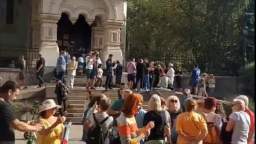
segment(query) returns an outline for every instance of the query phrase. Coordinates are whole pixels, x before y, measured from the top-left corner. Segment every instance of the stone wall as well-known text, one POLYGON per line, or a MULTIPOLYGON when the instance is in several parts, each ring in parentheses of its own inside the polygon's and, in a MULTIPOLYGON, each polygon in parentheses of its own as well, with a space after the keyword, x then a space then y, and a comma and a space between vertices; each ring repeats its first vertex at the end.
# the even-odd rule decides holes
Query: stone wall
MULTIPOLYGON (((216 81, 216 86, 214 96, 221 97, 232 97, 238 94, 239 90, 238 89, 239 82, 237 77, 227 76, 217 76, 215 77, 216 81)), ((190 77, 188 76, 183 76, 182 79, 182 87, 185 88, 190 88, 190 77)))
POLYGON ((20 70, 19 69, 11 68, 0 68, 0 86, 4 83, 9 80, 14 80, 12 81, 18 82, 20 70))
MULTIPOLYGON (((214 96, 221 97, 225 97, 229 98, 234 96, 238 94, 239 94, 239 81, 237 77, 227 76, 217 76, 215 77, 216 81, 216 86, 214 96)), ((190 85, 190 76, 183 76, 182 79, 182 87, 185 88, 191 88, 190 85)), ((127 83, 127 73, 124 73, 122 78, 122 82, 127 83)))

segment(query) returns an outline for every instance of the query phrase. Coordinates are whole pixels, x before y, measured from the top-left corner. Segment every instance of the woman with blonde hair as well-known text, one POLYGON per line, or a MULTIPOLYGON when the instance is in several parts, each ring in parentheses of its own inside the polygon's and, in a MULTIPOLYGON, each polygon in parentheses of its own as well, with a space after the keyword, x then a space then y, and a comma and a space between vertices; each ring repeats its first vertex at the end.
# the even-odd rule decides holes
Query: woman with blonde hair
POLYGON ((250 119, 249 115, 245 112, 245 103, 243 100, 239 99, 234 99, 233 101, 232 108, 232 112, 229 116, 229 121, 228 119, 227 125, 225 129, 228 132, 233 131, 232 136, 231 143, 234 144, 247 144, 248 137, 250 126, 250 119))
POLYGON ((149 121, 153 121, 155 124, 155 126, 152 130, 151 128, 150 134, 145 141, 146 141, 146 144, 164 144, 166 143, 166 139, 170 134, 170 116, 168 112, 164 110, 163 109, 161 105, 161 99, 159 95, 155 94, 153 94, 150 99, 148 103, 148 111, 144 117, 144 125, 146 125, 149 121))
POLYGON ((204 115, 199 114, 193 111, 195 110, 197 106, 197 102, 196 101, 192 99, 187 99, 185 104, 186 112, 179 114, 176 120, 176 128, 178 135, 177 143, 180 144, 189 144, 187 143, 194 144, 202 144, 203 141, 202 141, 206 136, 208 132, 206 122, 203 116, 204 115))
POLYGON ((146 134, 147 136, 149 132, 154 126, 154 123, 150 121, 151 122, 148 122, 146 126, 140 129, 138 127, 135 118, 136 113, 138 112, 138 108, 141 100, 142 95, 135 93, 133 93, 129 95, 125 100, 121 114, 117 118, 117 127, 121 142, 121 144, 139 144, 141 140, 145 138, 146 134))
POLYGON ((172 144, 176 144, 177 140, 177 134, 175 125, 177 123, 175 122, 177 117, 181 112, 181 106, 179 98, 175 95, 172 95, 167 98, 167 105, 168 111, 170 115, 171 119, 171 138, 172 144))
POLYGON ((61 108, 61 106, 57 105, 53 99, 46 99, 39 108, 39 112, 40 116, 39 122, 43 125, 43 130, 39 131, 37 135, 37 144, 61 144, 61 137, 64 131, 64 126, 63 124, 66 119, 65 117, 58 117, 54 116, 57 111, 58 108, 61 108))

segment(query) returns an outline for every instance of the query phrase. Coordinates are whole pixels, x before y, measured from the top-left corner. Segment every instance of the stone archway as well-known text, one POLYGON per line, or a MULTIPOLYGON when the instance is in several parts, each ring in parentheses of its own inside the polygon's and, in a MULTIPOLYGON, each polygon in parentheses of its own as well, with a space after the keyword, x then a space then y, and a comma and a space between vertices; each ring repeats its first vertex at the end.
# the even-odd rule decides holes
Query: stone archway
POLYGON ((87 23, 85 18, 84 15, 80 14, 79 14, 77 19, 73 24, 69 18, 68 14, 64 13, 62 13, 60 18, 57 24, 58 25, 57 30, 57 38, 59 50, 66 50, 70 55, 78 57, 82 55, 83 54, 87 54, 91 49, 91 26, 87 23))
POLYGON ((102 57, 103 61, 106 59, 108 54, 114 54, 114 59, 119 59, 117 60, 122 61, 122 52, 120 48, 121 43, 120 39, 121 35, 121 31, 120 30, 123 26, 125 18, 120 17, 122 14, 124 9, 121 0, 97 0, 99 1, 91 0, 42 0, 38 4, 40 9, 36 10, 38 14, 36 22, 32 22, 34 26, 33 30, 34 29, 37 34, 37 41, 33 41, 33 46, 38 46, 39 52, 47 59, 46 66, 56 66, 56 57, 58 56, 59 50, 57 43, 57 23, 61 16, 61 13, 65 12, 68 15, 71 22, 75 23, 78 15, 81 14, 86 18, 86 22, 90 25, 92 25, 96 17, 100 16, 102 20, 102 25, 97 25, 92 28, 92 35, 91 37, 92 49, 102 49, 102 57))

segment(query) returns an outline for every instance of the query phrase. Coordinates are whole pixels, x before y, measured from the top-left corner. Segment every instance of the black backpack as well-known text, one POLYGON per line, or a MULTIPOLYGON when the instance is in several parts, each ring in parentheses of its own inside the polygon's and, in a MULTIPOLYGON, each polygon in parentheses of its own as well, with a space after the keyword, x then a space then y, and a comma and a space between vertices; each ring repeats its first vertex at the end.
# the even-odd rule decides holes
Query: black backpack
POLYGON ((224 144, 231 144, 231 142, 232 138, 233 130, 229 132, 228 132, 225 130, 227 125, 227 122, 223 122, 225 121, 222 119, 222 123, 223 123, 220 133, 220 138, 223 143, 224 144))
POLYGON ((113 121, 113 126, 110 130, 109 138, 110 140, 110 144, 121 144, 121 142, 119 134, 117 128, 117 121, 115 118, 113 121))
POLYGON ((106 139, 107 135, 107 133, 103 133, 102 124, 104 124, 104 122, 110 117, 107 117, 103 120, 100 122, 97 121, 94 112, 93 114, 93 118, 95 122, 95 127, 93 127, 88 130, 87 137, 87 143, 90 144, 103 144, 105 139, 106 139))

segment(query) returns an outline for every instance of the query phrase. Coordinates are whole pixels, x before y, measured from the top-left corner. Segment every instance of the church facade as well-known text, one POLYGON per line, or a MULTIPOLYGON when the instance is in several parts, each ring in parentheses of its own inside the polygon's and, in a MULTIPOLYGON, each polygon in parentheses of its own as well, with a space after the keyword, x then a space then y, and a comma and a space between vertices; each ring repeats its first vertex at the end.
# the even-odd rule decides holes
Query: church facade
POLYGON ((28 67, 32 67, 34 65, 39 53, 46 59, 46 66, 50 67, 54 67, 60 50, 64 49, 72 54, 77 56, 88 53, 89 51, 94 50, 99 51, 103 61, 106 60, 109 54, 113 54, 114 55, 113 59, 123 62, 124 53, 125 35, 126 9, 126 3, 122 0, 0 0, 0 58, 2 61, 2 65, 10 62, 10 59, 15 59, 22 55, 24 55, 27 60, 28 67))

